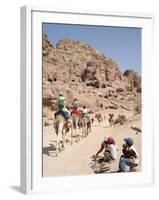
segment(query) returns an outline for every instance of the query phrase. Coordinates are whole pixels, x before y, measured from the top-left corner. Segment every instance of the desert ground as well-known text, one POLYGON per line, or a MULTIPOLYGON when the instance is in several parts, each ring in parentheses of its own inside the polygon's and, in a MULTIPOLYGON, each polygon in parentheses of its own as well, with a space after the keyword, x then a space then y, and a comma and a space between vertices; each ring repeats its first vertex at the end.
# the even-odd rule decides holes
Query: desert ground
MULTIPOLYGON (((92 159, 91 157, 99 150, 101 143, 106 135, 110 135, 114 137, 118 151, 118 156, 116 160, 109 164, 108 164, 110 169, 103 173, 117 172, 118 169, 119 159, 122 154, 122 149, 123 139, 127 137, 132 137, 134 140, 136 149, 139 154, 140 163, 136 170, 137 171, 141 171, 141 133, 136 131, 131 128, 133 126, 141 128, 141 114, 139 114, 132 116, 132 113, 127 111, 120 111, 120 114, 124 114, 130 119, 126 123, 122 125, 118 125, 115 127, 110 127, 108 120, 108 113, 104 112, 102 114, 105 118, 100 125, 96 119, 92 126, 92 131, 87 137, 83 138, 77 143, 73 139, 73 144, 67 143, 66 144, 65 150, 58 153, 58 157, 56 154, 55 147, 56 136, 53 124, 49 126, 44 126, 43 133, 43 177, 50 176, 68 176, 81 175, 94 174, 94 170, 90 166, 92 159)), ((115 115, 119 114, 119 111, 116 111, 115 115)), ((68 134, 68 141, 70 137, 68 134)), ((102 153, 99 154, 102 156, 102 153)))

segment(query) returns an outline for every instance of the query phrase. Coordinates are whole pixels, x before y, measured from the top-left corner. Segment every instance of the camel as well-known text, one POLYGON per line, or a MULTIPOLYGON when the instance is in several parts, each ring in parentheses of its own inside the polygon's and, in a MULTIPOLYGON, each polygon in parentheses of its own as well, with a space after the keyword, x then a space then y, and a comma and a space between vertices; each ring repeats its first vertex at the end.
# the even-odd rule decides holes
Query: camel
MULTIPOLYGON (((80 118, 81 117, 76 114, 74 112, 72 115, 72 123, 73 133, 75 133, 76 141, 77 143, 79 139, 80 140, 78 136, 79 136, 78 133, 78 127, 80 118)), ((80 129, 79 128, 79 130, 80 130, 80 129)))
POLYGON ((96 117, 99 124, 100 127, 102 120, 102 116, 99 112, 99 114, 96 114, 95 117, 95 119, 96 117))
POLYGON ((91 133, 91 130, 92 126, 91 128, 92 123, 91 125, 91 120, 90 116, 87 116, 88 121, 87 122, 87 132, 90 133, 91 133))
POLYGON ((66 126, 66 122, 63 116, 61 115, 57 115, 55 119, 54 120, 54 126, 57 137, 56 146, 56 155, 59 149, 59 151, 66 149, 65 148, 64 144, 66 143, 66 135, 69 131, 70 129, 71 131, 71 144, 72 142, 72 129, 71 120, 66 126))
POLYGON ((82 133, 82 117, 80 117, 78 123, 79 134, 80 133, 82 133))
POLYGON ((114 120, 113 121, 114 114, 109 113, 109 121, 110 127, 112 127, 114 120))
POLYGON ((82 134, 84 134, 84 136, 85 138, 88 134, 88 130, 87 126, 88 122, 88 116, 84 115, 81 117, 82 134))

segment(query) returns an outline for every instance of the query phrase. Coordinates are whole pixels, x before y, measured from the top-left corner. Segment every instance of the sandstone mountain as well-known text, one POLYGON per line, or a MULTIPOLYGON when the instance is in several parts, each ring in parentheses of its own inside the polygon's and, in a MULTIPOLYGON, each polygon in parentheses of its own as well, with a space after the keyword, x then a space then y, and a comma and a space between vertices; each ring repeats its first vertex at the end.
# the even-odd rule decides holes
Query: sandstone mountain
POLYGON ((91 47, 91 46, 80 41, 73 41, 69 39, 63 39, 59 41, 57 45, 51 44, 46 34, 43 34, 42 48, 43 58, 43 115, 46 116, 48 112, 55 109, 55 104, 59 91, 63 91, 65 95, 69 105, 70 105, 74 97, 77 97, 81 106, 86 105, 93 112, 99 111, 101 109, 126 109, 135 110, 137 106, 141 109, 141 77, 137 73, 130 69, 122 73, 117 63, 112 59, 107 57, 102 53, 91 47))

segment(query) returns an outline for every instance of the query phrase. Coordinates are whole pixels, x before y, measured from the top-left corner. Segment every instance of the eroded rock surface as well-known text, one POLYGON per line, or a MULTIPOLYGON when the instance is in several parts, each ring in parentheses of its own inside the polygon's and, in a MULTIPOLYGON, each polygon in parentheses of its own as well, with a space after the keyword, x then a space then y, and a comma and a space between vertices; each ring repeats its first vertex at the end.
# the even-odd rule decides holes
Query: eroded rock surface
POLYGON ((112 59, 107 57, 102 53, 93 48, 89 45, 79 41, 74 41, 67 39, 63 39, 59 41, 57 45, 51 43, 48 38, 46 34, 43 34, 43 42, 42 46, 43 54, 43 108, 44 116, 47 116, 47 112, 48 113, 55 110, 55 106, 56 98, 61 90, 66 97, 67 100, 70 105, 74 97, 77 97, 81 106, 86 105, 93 112, 99 111, 102 103, 102 109, 122 109, 126 108, 130 110, 134 110, 141 111, 141 77, 137 73, 130 69, 129 69, 123 73, 121 72, 117 63, 112 59))

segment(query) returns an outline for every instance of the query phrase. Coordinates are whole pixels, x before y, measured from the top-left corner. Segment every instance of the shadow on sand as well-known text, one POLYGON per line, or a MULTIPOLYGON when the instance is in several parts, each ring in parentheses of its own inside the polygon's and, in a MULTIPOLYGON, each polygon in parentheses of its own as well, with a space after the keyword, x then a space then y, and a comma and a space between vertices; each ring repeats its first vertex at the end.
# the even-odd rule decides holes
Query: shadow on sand
POLYGON ((48 144, 50 145, 46 147, 43 147, 42 152, 42 154, 44 154, 48 156, 54 156, 54 152, 56 157, 56 146, 52 144, 48 144))

